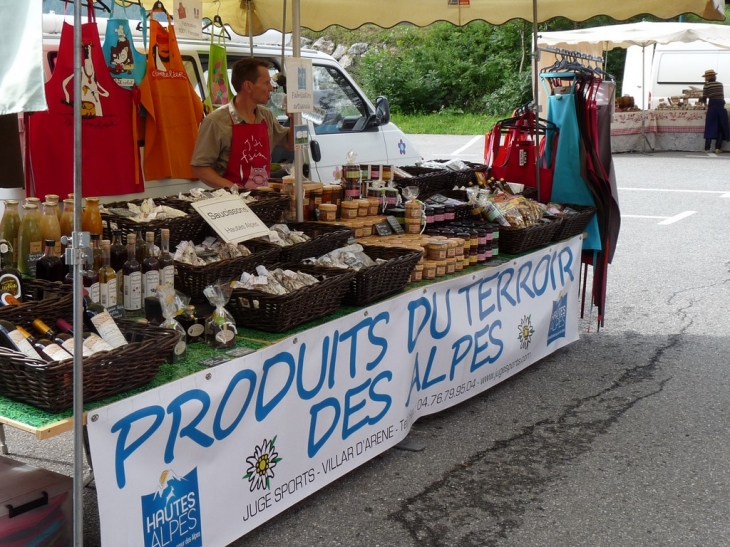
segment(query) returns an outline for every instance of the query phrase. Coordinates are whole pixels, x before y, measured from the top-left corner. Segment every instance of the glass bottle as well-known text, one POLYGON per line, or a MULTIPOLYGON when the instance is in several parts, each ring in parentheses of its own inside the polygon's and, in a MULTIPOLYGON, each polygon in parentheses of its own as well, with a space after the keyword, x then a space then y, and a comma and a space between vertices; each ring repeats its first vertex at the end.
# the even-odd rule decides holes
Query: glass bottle
POLYGON ((8 293, 18 300, 22 300, 22 275, 12 264, 12 259, 13 253, 9 243, 3 239, 0 239, 0 294, 8 293))
POLYGON ((41 361, 43 360, 27 339, 17 330, 14 324, 6 320, 0 320, 0 345, 9 349, 20 352, 31 358, 41 361))
POLYGON ((156 296, 157 292, 157 287, 160 283, 160 267, 158 259, 154 255, 154 232, 146 232, 147 251, 146 256, 141 264, 142 278, 142 292, 143 298, 156 296))
POLYGON ((82 219, 82 231, 87 231, 92 234, 103 234, 103 224, 99 208, 99 197, 88 197, 86 200, 86 206, 83 212, 82 219))
POLYGON ((127 247, 122 243, 122 230, 116 228, 113 232, 113 237, 110 248, 110 265, 115 270, 117 278, 117 290, 118 288, 117 302, 119 303, 123 302, 123 267, 128 257, 127 247))
MULTIPOLYGON (((104 351, 112 351, 114 348, 102 339, 99 335, 94 332, 83 332, 82 334, 84 339, 82 347, 83 352, 83 356, 91 355, 97 352, 104 351)), ((56 322, 56 327, 60 330, 72 336, 74 336, 73 326, 63 319, 58 319, 56 322)))
POLYGON ((140 226, 136 226, 136 239, 135 256, 137 261, 141 264, 144 260, 147 254, 147 249, 145 232, 144 227, 140 226))
POLYGON ((61 209, 62 205, 61 204, 59 195, 53 194, 45 194, 45 202, 50 203, 56 203, 56 215, 60 223, 60 218, 62 213, 61 209))
POLYGON ((82 277, 83 285, 90 298, 94 303, 99 302, 100 295, 98 270, 95 270, 93 266, 93 256, 91 257, 87 257, 85 267, 82 273, 82 277))
POLYGON ((59 223, 60 225, 61 235, 69 237, 71 236, 74 229, 74 199, 67 199, 63 201, 64 205, 63 210, 59 223))
POLYGON ((50 239, 54 241, 54 253, 59 257, 61 253, 61 245, 60 241, 61 235, 61 231, 59 219, 57 214, 58 208, 58 204, 55 202, 44 202, 43 207, 43 212, 40 219, 41 235, 44 241, 50 239))
POLYGON ((135 311, 141 309, 141 296, 142 292, 141 283, 141 266, 135 256, 136 236, 130 233, 127 237, 127 243, 128 259, 123 266, 124 309, 127 311, 135 311))
POLYGON ((48 362, 53 361, 59 362, 73 357, 68 352, 56 343, 44 338, 40 339, 35 338, 32 334, 22 327, 16 324, 16 330, 18 330, 35 349, 42 359, 48 362))
POLYGON ((103 306, 93 301, 86 294, 84 297, 84 313, 83 315, 84 323, 90 331, 94 332, 100 336, 104 341, 114 348, 120 347, 128 343, 115 321, 103 306))
MULTIPOLYGON (((56 332, 48 326, 40 319, 34 319, 32 323, 33 328, 43 337, 59 345, 72 356, 74 355, 74 338, 72 335, 65 332, 56 332)), ((90 356, 92 353, 86 346, 82 346, 83 356, 90 356)), ((57 321, 68 324, 62 318, 57 321)))
POLYGON ((103 307, 108 308, 117 305, 117 278, 116 271, 110 266, 110 245, 107 241, 102 248, 102 265, 99 270, 100 296, 100 302, 103 307))
POLYGON ((169 229, 161 229, 161 249, 159 257, 160 277, 160 284, 165 286, 174 287, 174 260, 169 251, 169 229))
POLYGON ((18 269, 24 274, 35 276, 36 261, 43 255, 43 245, 40 224, 40 216, 37 205, 33 203, 27 203, 23 205, 24 212, 24 216, 21 223, 21 231, 19 231, 19 236, 18 269))
POLYGON ((92 253, 92 269, 97 272, 103 264, 101 244, 101 233, 91 233, 90 237, 92 253))
POLYGON ((63 282, 65 277, 64 266, 60 258, 55 253, 55 241, 52 239, 45 239, 45 251, 43 256, 37 261, 36 272, 36 278, 54 282, 59 281, 63 282))
POLYGON ((11 263, 13 267, 17 267, 18 259, 18 232, 20 225, 20 217, 18 211, 18 200, 5 200, 5 208, 4 213, 0 227, 0 238, 7 241, 12 248, 13 252, 11 259, 11 263))

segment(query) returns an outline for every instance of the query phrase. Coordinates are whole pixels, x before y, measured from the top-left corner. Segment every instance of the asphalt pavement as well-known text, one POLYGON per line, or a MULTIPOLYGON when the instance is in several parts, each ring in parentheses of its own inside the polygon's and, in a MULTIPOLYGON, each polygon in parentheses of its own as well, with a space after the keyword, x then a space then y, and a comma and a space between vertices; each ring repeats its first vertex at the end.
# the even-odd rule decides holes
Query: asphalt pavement
MULTIPOLYGON (((490 390, 444 412, 417 420, 408 438, 426 445, 420 452, 391 449, 230 545, 237 547, 391 546, 402 547, 658 546, 673 547, 730 545, 730 469, 726 463, 730 452, 730 376, 727 363, 730 342, 726 316, 730 301, 730 241, 726 235, 730 190, 730 157, 691 153, 617 154, 614 158, 623 223, 615 258, 609 269, 605 327, 597 330, 595 311, 587 306, 579 339, 490 390)), ((72 475, 72 435, 68 434, 42 441, 6 426, 10 457, 72 475)), ((483 137, 411 136, 426 158, 481 160, 483 137)), ((85 545, 99 545, 94 483, 85 492, 85 545)))

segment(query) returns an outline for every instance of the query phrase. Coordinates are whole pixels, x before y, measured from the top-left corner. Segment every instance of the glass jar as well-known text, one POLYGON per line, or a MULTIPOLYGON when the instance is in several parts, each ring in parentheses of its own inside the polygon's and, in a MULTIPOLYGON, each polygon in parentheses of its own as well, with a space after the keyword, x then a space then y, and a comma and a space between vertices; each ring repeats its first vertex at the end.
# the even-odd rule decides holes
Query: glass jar
POLYGON ((56 213, 60 223, 60 218, 62 213, 59 195, 53 194, 47 194, 45 197, 45 203, 55 203, 57 207, 56 208, 56 213))
POLYGON ((61 235, 71 237, 74 227, 74 199, 65 199, 64 202, 63 212, 60 219, 60 225, 61 235))
POLYGON ((21 273, 35 276, 35 271, 36 261, 43 255, 43 245, 40 224, 40 215, 36 203, 28 203, 23 206, 24 212, 23 218, 19 235, 18 248, 19 246, 18 263, 18 268, 21 273))
POLYGON ((60 256, 61 250, 61 245, 60 241, 61 237, 61 230, 57 212, 58 210, 58 206, 57 202, 44 202, 43 214, 40 219, 41 234, 43 241, 50 240, 54 240, 54 253, 56 256, 60 256))
POLYGON ((12 245, 13 251, 12 264, 16 269, 19 255, 18 240, 18 234, 21 221, 18 211, 18 200, 5 200, 5 208, 4 213, 0 227, 0 239, 4 239, 12 245))
POLYGON ((83 212, 82 219, 82 230, 91 233, 103 234, 103 224, 99 208, 99 198, 95 197, 86 198, 86 206, 83 212))

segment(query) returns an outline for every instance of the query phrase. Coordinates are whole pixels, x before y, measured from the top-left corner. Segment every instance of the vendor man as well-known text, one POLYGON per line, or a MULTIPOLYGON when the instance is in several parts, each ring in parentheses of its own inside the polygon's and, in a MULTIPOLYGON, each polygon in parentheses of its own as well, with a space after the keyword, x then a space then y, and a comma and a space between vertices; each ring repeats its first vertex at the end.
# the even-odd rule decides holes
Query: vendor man
POLYGON ((236 94, 232 102, 214 111, 202 121, 191 161, 192 172, 194 176, 209 186, 216 188, 229 188, 235 185, 248 189, 253 189, 267 185, 270 172, 271 152, 278 144, 289 150, 293 149, 293 124, 290 116, 290 127, 283 127, 264 105, 268 103, 273 87, 269 70, 270 62, 253 58, 243 58, 232 66, 231 83, 236 94))

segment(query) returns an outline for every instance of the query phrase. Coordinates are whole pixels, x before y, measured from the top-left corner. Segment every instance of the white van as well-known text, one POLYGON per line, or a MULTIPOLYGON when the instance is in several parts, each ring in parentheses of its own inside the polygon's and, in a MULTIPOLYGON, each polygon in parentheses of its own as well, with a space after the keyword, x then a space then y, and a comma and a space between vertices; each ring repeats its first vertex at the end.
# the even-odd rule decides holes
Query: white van
POLYGON ((730 49, 724 49, 707 42, 696 41, 687 43, 678 42, 652 45, 644 47, 632 46, 627 49, 622 90, 622 94, 633 96, 638 107, 647 109, 656 108, 660 98, 666 100, 674 96, 681 96, 683 91, 691 86, 701 89, 704 83, 703 74, 705 70, 712 69, 718 73, 718 80, 725 83, 726 102, 730 104, 730 49), (642 82, 642 48, 644 55, 644 77, 642 82))
MULTIPOLYGON (((379 96, 374 106, 348 73, 330 56, 315 50, 301 49, 301 57, 312 59, 315 113, 302 115, 308 126, 312 151, 318 149, 321 155, 310 154, 310 177, 313 181, 328 182, 335 180, 335 170, 346 162, 347 153, 352 150, 357 153, 357 162, 363 164, 412 165, 422 157, 408 137, 391 121, 387 98, 379 96)), ((190 81, 202 99, 207 95, 206 81, 209 50, 209 40, 177 39, 190 81)), ((64 16, 44 13, 43 43, 47 78, 53 70, 64 16)), ((167 179, 158 181, 145 181, 145 196, 151 197, 174 194, 204 184, 200 182, 178 179, 167 179)), ((282 71, 281 45, 266 45, 254 43, 253 56, 272 62, 271 73, 282 71)), ((226 42, 228 70, 237 59, 250 56, 249 39, 234 35, 235 41, 226 42)), ((272 161, 277 163, 290 161, 294 153, 278 148, 272 154, 272 161)), ((142 46, 141 32, 136 31, 136 21, 130 21, 134 42, 139 50, 142 46)), ((288 122, 285 113, 270 103, 268 107, 279 116, 282 123, 288 122)), ((105 35, 106 19, 97 19, 102 43, 105 35)), ((131 199, 140 195, 109 196, 113 200, 131 199)), ((292 55, 291 48, 286 48, 285 55, 292 55)), ((73 18, 66 16, 65 21, 72 23, 73 18)))

